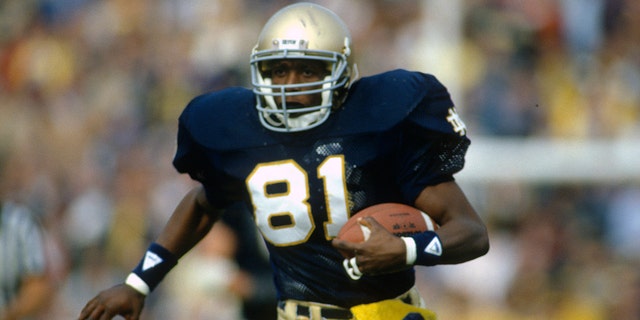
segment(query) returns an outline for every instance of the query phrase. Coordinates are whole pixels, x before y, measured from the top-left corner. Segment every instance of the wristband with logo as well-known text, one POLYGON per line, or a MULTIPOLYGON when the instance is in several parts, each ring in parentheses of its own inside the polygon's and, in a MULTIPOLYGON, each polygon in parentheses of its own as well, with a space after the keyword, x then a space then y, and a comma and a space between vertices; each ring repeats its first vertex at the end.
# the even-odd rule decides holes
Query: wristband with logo
POLYGON ((406 245, 407 253, 407 265, 415 265, 432 266, 438 264, 441 258, 443 251, 442 245, 439 236, 434 231, 428 231, 402 238, 406 245))
POLYGON ((152 243, 147 250, 141 261, 127 278, 125 283, 145 295, 146 295, 153 291, 162 280, 177 263, 178 261, 176 257, 167 249, 156 243, 152 243))

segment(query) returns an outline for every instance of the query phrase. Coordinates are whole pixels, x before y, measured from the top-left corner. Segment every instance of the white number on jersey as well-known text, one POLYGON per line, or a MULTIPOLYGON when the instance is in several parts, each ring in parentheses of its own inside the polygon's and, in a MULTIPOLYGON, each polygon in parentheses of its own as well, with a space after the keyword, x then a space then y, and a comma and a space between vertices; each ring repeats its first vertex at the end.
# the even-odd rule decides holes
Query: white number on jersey
MULTIPOLYGON (((246 183, 254 208, 255 220, 258 227, 265 239, 276 246, 290 246, 306 242, 316 227, 313 220, 312 208, 308 202, 309 194, 308 173, 293 160, 258 164, 247 179, 246 183), (277 185, 283 186, 279 192, 269 188, 277 185), (275 219, 286 223, 274 224, 275 219)), ((328 218, 324 225, 325 236, 329 240, 336 236, 341 227, 349 219, 349 211, 347 205, 347 197, 344 156, 334 155, 326 158, 317 169, 317 176, 323 181, 325 198, 328 218)))

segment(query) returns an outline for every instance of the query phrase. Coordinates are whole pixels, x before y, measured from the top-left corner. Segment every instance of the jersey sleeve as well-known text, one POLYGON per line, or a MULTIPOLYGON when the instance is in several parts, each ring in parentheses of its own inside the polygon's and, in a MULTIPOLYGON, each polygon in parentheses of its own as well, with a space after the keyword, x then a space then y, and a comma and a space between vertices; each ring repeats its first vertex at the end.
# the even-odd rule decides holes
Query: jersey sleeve
POLYGON ((400 170, 397 176, 406 201, 413 203, 419 194, 425 187, 443 182, 454 180, 453 175, 463 169, 465 162, 465 155, 471 141, 466 137, 466 128, 456 111, 447 89, 434 77, 430 75, 423 75, 425 88, 428 92, 406 119, 401 127, 402 133, 398 149, 398 166, 400 170))
POLYGON ((201 115, 197 105, 199 101, 197 97, 187 106, 179 118, 176 152, 173 161, 173 165, 178 172, 188 174, 194 180, 200 182, 203 186, 208 200, 211 205, 218 208, 225 208, 231 201, 226 197, 228 193, 224 192, 225 184, 219 182, 224 180, 224 174, 215 168, 213 156, 208 154, 207 148, 200 143, 194 136, 193 130, 196 124, 194 120, 201 115))
POLYGON ((173 162, 174 167, 181 173, 185 173, 189 174, 191 178, 202 183, 206 183, 206 155, 203 148, 199 146, 197 142, 193 137, 190 131, 191 123, 190 119, 193 112, 194 99, 184 110, 179 118, 178 132, 177 137, 177 147, 173 162))

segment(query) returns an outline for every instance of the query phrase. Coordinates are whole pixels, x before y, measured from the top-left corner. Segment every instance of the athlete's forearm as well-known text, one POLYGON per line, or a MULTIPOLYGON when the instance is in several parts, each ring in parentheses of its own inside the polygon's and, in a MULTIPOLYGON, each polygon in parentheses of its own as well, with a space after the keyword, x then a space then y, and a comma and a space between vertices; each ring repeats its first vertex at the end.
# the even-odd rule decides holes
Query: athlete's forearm
POLYGON ((178 205, 156 241, 160 245, 167 249, 178 258, 182 256, 197 244, 210 230, 219 217, 219 213, 208 205, 202 185, 190 190, 178 205))
POLYGON ((438 185, 426 188, 420 195, 416 201, 416 206, 426 212, 440 224, 440 228, 436 232, 439 236, 442 243, 442 254, 438 264, 452 264, 465 262, 486 254, 489 248, 487 229, 459 187, 455 182, 446 182, 438 185))
POLYGON ((479 257, 487 253, 488 249, 487 229, 482 225, 471 219, 459 219, 449 223, 436 231, 439 235, 442 241, 443 251, 443 255, 439 263, 442 264, 455 264, 465 262, 479 257))

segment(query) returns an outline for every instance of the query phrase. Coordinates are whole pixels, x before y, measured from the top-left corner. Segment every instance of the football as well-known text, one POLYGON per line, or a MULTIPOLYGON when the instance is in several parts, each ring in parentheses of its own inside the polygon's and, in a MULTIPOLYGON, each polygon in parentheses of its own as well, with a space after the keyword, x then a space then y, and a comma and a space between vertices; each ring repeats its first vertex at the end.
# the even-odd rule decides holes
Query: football
MULTIPOLYGON (((398 203, 384 203, 368 207, 358 212, 350 218, 340 230, 337 237, 339 239, 357 243, 366 241, 369 237, 370 231, 368 228, 358 223, 359 218, 370 216, 372 217, 387 230, 397 236, 406 236, 427 231, 435 231, 439 227, 435 221, 425 213, 416 208, 406 205, 398 203)), ((345 257, 349 258, 353 255, 349 253, 341 252, 345 257)))

